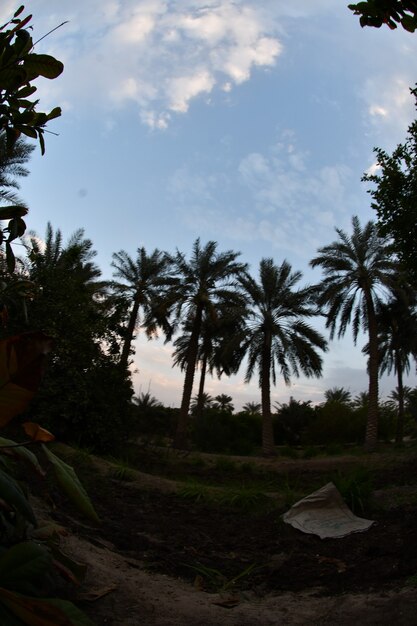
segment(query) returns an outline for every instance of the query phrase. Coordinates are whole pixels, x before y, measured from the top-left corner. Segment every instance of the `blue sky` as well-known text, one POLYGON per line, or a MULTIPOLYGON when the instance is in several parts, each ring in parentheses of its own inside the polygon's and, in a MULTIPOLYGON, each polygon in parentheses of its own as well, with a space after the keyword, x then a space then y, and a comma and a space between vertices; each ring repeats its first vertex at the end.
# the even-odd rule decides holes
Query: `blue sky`
MULTIPOLYGON (((351 215, 357 214, 362 222, 374 217, 361 175, 374 165, 373 146, 390 150, 403 139, 416 111, 408 89, 417 83, 417 36, 401 31, 362 29, 344 1, 326 0, 203 1, 121 0, 34 0, 25 7, 32 14, 35 40, 65 20, 69 22, 42 41, 37 50, 53 54, 65 63, 64 75, 54 81, 39 81, 38 89, 42 111, 60 104, 64 114, 49 127, 60 136, 47 136, 47 154, 42 158, 37 150, 29 165, 31 175, 22 182, 21 194, 30 207, 27 226, 43 236, 48 220, 67 237, 81 226, 93 242, 104 277, 111 277, 111 255, 122 248, 134 257, 137 246, 189 253, 195 239, 218 241, 220 250, 236 249, 254 274, 262 257, 273 257, 278 265, 285 257, 295 270, 303 271, 303 283, 320 280, 320 272, 307 266, 319 247, 335 240, 335 226, 350 230, 351 215)), ((367 388, 366 364, 359 345, 354 349, 349 331, 344 341, 333 341, 325 358, 324 375, 320 380, 294 379, 290 388, 280 383, 273 391, 273 401, 286 402, 291 397, 320 403, 325 389, 342 385, 354 395, 367 388)), ((171 366, 172 346, 138 337, 134 379, 136 393, 148 390, 166 404, 179 406, 183 375, 171 366)), ((260 400, 256 382, 245 386, 243 371, 233 379, 207 380, 208 393, 229 393, 239 408, 244 402, 260 400)), ((0 17, 6 18, 18 5, 3 1, 0 17)), ((394 377, 381 381, 384 395, 396 386, 394 377)), ((407 383, 416 385, 413 374, 407 383)))

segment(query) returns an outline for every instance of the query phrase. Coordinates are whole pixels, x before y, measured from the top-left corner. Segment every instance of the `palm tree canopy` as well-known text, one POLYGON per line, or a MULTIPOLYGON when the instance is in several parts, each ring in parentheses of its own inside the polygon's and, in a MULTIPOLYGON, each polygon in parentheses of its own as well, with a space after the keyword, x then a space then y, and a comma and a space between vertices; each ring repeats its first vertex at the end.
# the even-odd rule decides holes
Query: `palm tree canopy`
POLYGON ((137 248, 136 258, 134 259, 124 250, 113 254, 112 266, 115 270, 113 274, 120 281, 114 281, 112 285, 115 290, 128 295, 138 304, 143 316, 140 325, 149 337, 156 335, 158 325, 162 326, 165 332, 170 336, 171 330, 167 320, 168 311, 164 297, 167 288, 174 281, 170 272, 171 265, 167 254, 157 249, 150 254, 147 253, 145 247, 137 248))
POLYGON ((215 399, 215 408, 224 411, 232 413, 234 409, 234 406, 232 402, 232 397, 226 394, 220 394, 216 396, 215 395, 214 401, 215 399))
MULTIPOLYGON (((380 361, 380 374, 390 374, 393 370, 397 375, 399 369, 407 374, 410 370, 410 356, 417 360, 417 314, 415 310, 415 303, 410 302, 408 298, 399 291, 389 302, 380 304, 377 310, 378 334, 378 345, 380 361)), ((369 344, 362 349, 365 354, 369 354, 369 344)))
POLYGON ((78 281, 84 288, 96 293, 104 289, 107 283, 98 280, 101 275, 101 270, 94 262, 94 258, 97 254, 90 239, 85 238, 83 229, 76 230, 71 236, 65 245, 63 244, 62 233, 58 228, 55 232, 50 222, 47 226, 45 240, 41 239, 33 233, 29 235, 29 243, 26 243, 30 265, 29 273, 32 280, 39 281, 41 286, 49 272, 59 269, 62 273, 67 272, 68 279, 76 277, 78 281))
POLYGON ((199 237, 194 243, 191 256, 188 261, 183 253, 178 251, 171 259, 177 271, 178 279, 175 287, 177 320, 193 319, 197 307, 201 306, 213 319, 217 319, 217 310, 220 303, 228 303, 231 308, 238 301, 237 278, 248 266, 236 260, 240 253, 232 251, 217 252, 217 242, 210 241, 202 248, 199 237))
POLYGON ((246 402, 242 407, 242 411, 252 416, 261 414, 261 405, 260 403, 252 402, 246 402))
POLYGON ((325 401, 328 403, 333 402, 341 404, 350 404, 352 400, 351 396, 351 392, 343 387, 334 387, 329 389, 324 392, 325 401))
POLYGON ((318 314, 315 302, 315 290, 310 287, 294 289, 303 275, 299 272, 293 272, 289 263, 285 260, 280 266, 276 266, 271 258, 261 260, 259 274, 259 282, 247 274, 240 282, 250 299, 252 306, 247 323, 247 337, 248 363, 245 381, 249 382, 257 368, 259 372, 260 385, 264 374, 261 356, 266 332, 270 334, 272 341, 272 349, 271 362, 264 366, 270 367, 273 383, 276 384, 276 364, 285 382, 289 385, 291 374, 298 376, 302 373, 307 376, 320 376, 322 367, 322 359, 316 349, 326 351, 328 342, 304 320, 318 314))
POLYGON ((317 256, 310 261, 312 267, 321 266, 325 277, 320 286, 319 304, 327 308, 327 326, 330 330, 330 339, 334 337, 336 331, 339 338, 345 334, 348 325, 352 323, 353 336, 355 343, 360 329, 368 329, 367 297, 371 296, 376 306, 381 300, 381 294, 393 289, 395 271, 398 263, 391 258, 387 239, 380 236, 374 222, 370 221, 361 229, 358 217, 354 216, 352 220, 353 232, 351 237, 341 229, 336 229, 339 239, 327 246, 320 248, 317 256))
POLYGON ((22 202, 12 190, 20 188, 16 178, 27 176, 29 172, 24 165, 29 159, 32 151, 34 150, 35 146, 28 143, 23 139, 19 138, 14 145, 11 152, 7 145, 6 133, 0 132, 0 201, 22 204, 22 202))

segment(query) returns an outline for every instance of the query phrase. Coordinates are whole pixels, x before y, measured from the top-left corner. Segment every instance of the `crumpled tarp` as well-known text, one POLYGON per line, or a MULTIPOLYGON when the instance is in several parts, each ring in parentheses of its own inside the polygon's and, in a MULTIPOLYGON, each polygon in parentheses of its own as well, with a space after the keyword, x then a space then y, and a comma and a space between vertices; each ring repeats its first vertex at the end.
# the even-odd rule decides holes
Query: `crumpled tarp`
POLYGON ((305 533, 315 534, 322 538, 340 538, 356 532, 364 532, 375 522, 355 516, 348 507, 334 484, 330 482, 321 488, 294 504, 282 517, 285 522, 305 533))

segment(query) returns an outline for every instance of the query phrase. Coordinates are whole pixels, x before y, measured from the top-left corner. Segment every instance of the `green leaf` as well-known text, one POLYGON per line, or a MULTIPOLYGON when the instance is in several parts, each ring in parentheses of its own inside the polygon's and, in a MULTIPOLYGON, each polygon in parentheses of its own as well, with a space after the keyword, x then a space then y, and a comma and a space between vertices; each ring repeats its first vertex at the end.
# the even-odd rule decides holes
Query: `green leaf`
POLYGON ((27 98, 37 91, 37 87, 33 85, 27 85, 23 87, 15 94, 18 99, 27 98))
POLYGON ((14 254, 11 246, 9 242, 7 240, 6 245, 6 260, 8 272, 12 274, 14 271, 16 262, 14 254))
POLYGON ((15 127, 22 132, 22 133, 31 138, 37 139, 38 135, 36 131, 32 127, 19 125, 19 126, 15 127))
POLYGON ((62 73, 64 68, 63 63, 51 56, 47 55, 39 55, 34 53, 27 56, 24 60, 23 66, 27 73, 28 77, 28 82, 40 76, 50 79, 55 79, 62 73))
POLYGON ((5 438, 0 437, 0 453, 4 452, 1 448, 6 447, 5 452, 8 454, 30 463, 40 475, 44 476, 45 472, 40 465, 36 455, 24 446, 22 446, 7 448, 7 446, 15 446, 16 442, 5 438))
POLYGON ((29 332, 0 340, 0 427, 6 425, 11 419, 25 410, 39 386, 42 376, 45 359, 52 346, 52 339, 41 332, 29 332))
POLYGON ((403 28, 409 32, 414 33, 417 27, 417 19, 408 15, 404 15, 401 21, 403 28))
POLYGON ((39 137, 39 142, 41 150, 41 154, 44 155, 45 153, 45 143, 43 135, 43 131, 38 129, 39 137))
POLYGON ((60 572, 62 574, 69 580, 76 585, 80 585, 83 580, 84 580, 87 568, 86 564, 78 562, 71 558, 66 554, 55 544, 51 543, 50 547, 54 560, 54 564, 60 572))
POLYGON ((55 472, 56 477, 60 485, 70 499, 78 508, 82 512, 90 519, 96 522, 100 521, 87 493, 78 478, 73 468, 60 459, 50 451, 48 447, 42 444, 42 447, 47 457, 52 464, 55 472))
POLYGON ((8 243, 22 236, 26 229, 26 224, 24 220, 20 217, 15 217, 10 220, 8 226, 9 235, 8 238, 8 243))
POLYGON ((31 541, 27 541, 16 544, 7 550, 4 554, 0 556, 0 587, 4 587, 10 590, 31 594, 36 593, 39 588, 39 584, 52 567, 52 558, 47 548, 31 541))
POLYGON ((0 468, 0 497, 9 505, 22 514, 24 518, 31 522, 35 526, 37 526, 37 522, 30 504, 15 480, 0 468))
POLYGON ((62 112, 61 107, 56 107, 47 115, 47 119, 48 121, 56 118, 61 116, 62 112))
POLYGON ((94 626, 93 622, 75 606, 71 602, 55 599, 38 599, 11 592, 5 589, 0 588, 0 600, 12 613, 20 618, 25 625, 32 626, 94 626))
POLYGON ((13 16, 15 18, 19 16, 23 11, 24 9, 24 5, 21 5, 16 11, 13 16))
POLYGON ((20 205, 13 205, 11 206, 0 207, 0 220, 12 219, 18 217, 22 217, 28 213, 27 207, 20 205))

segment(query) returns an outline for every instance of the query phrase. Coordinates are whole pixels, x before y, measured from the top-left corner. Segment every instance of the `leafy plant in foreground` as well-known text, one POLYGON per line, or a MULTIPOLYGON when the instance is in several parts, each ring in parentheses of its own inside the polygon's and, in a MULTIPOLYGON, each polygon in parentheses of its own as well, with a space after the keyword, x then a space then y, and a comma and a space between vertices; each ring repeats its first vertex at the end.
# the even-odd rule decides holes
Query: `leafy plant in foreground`
MULTIPOLYGON (((47 472, 44 466, 53 473, 56 481, 71 500, 85 516, 97 523, 99 519, 87 494, 78 479, 72 467, 56 456, 48 446, 55 437, 35 423, 27 422, 23 424, 26 439, 22 444, 6 438, 0 438, 0 542, 2 549, 0 556, 0 616, 4 624, 51 625, 85 626, 91 622, 74 606, 66 601, 42 597, 51 592, 54 573, 58 572, 79 585, 83 569, 59 550, 59 528, 55 525, 40 526, 19 476, 18 470, 21 463, 26 465, 32 473, 44 478, 47 472), (42 463, 32 450, 39 447, 39 458, 43 457, 42 463)), ((46 355, 51 347, 50 338, 40 333, 28 333, 0 341, 0 427, 4 428, 14 417, 23 412, 35 393, 40 380, 46 355)))

